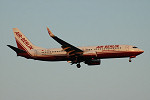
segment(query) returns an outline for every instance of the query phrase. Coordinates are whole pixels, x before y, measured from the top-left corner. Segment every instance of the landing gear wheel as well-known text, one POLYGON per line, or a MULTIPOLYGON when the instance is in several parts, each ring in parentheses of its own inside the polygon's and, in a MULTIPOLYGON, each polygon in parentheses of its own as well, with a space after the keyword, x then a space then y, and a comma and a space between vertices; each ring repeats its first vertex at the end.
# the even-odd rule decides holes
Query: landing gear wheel
POLYGON ((132 61, 130 57, 129 60, 130 63, 132 61))
POLYGON ((79 64, 77 64, 77 68, 80 68, 82 66, 79 64))

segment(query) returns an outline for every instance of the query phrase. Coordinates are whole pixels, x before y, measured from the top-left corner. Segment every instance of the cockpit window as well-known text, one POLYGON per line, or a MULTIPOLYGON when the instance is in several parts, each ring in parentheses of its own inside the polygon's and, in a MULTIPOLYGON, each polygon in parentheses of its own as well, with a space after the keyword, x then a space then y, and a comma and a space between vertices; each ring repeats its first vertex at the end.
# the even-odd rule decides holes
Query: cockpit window
POLYGON ((137 47, 133 46, 135 47, 132 48, 139 48, 137 47))

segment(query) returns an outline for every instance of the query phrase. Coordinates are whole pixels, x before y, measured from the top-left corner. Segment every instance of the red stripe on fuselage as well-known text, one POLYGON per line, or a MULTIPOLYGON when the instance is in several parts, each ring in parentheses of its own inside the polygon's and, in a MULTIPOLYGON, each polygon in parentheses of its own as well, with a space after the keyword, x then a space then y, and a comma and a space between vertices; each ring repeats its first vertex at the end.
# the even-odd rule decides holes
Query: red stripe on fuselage
POLYGON ((103 58, 118 58, 125 57, 136 56, 142 53, 143 52, 135 51, 117 51, 113 52, 99 52, 97 53, 97 57, 102 59, 103 58))

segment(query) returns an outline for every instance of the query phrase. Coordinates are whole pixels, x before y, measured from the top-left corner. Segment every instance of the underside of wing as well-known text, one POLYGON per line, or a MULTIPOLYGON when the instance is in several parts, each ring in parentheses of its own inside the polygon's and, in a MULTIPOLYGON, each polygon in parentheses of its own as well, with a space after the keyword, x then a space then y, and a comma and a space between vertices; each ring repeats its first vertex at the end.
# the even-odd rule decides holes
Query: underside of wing
POLYGON ((67 52, 68 55, 71 56, 79 56, 83 54, 83 51, 80 49, 70 44, 59 38, 52 33, 48 27, 47 28, 48 32, 50 36, 60 44, 61 44, 62 49, 67 52))

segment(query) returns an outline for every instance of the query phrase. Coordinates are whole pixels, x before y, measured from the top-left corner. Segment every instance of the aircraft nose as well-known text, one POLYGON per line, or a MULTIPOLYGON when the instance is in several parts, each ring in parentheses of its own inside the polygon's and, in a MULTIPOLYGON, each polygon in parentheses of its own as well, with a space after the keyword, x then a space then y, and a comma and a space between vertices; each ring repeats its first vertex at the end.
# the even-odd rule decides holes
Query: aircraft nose
POLYGON ((140 53, 143 53, 144 51, 145 50, 140 50, 140 53))

